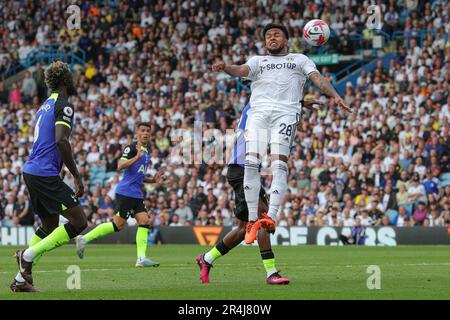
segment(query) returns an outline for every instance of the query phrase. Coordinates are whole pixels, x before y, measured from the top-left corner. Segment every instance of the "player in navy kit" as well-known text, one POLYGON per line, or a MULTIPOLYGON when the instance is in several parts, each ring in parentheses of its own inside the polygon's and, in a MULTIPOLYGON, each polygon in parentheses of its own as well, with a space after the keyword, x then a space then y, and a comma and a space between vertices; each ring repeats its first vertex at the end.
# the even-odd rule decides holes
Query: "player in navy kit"
MULTIPOLYGON (((227 176, 228 183, 232 186, 235 193, 235 215, 240 221, 239 226, 231 231, 208 252, 197 257, 196 260, 200 268, 200 278, 203 283, 209 283, 209 274, 213 261, 229 252, 233 248, 240 244, 245 239, 246 225, 249 218, 247 205, 245 200, 244 187, 244 168, 246 148, 244 134, 246 126, 248 112, 251 104, 247 104, 243 111, 238 125, 237 136, 233 150, 232 149, 231 159, 228 165, 227 176)), ((269 233, 273 233, 274 231, 272 224, 261 223, 263 228, 258 230, 257 238, 262 260, 267 274, 266 282, 269 284, 279 284, 277 285, 289 284, 289 280, 281 276, 275 265, 275 258, 271 246, 269 233)), ((267 196, 265 190, 261 187, 259 197, 259 203, 258 212, 263 222, 267 215, 263 213, 267 211, 268 205, 267 196)), ((301 105, 305 108, 311 110, 315 110, 312 106, 313 104, 324 105, 320 100, 310 99, 312 100, 301 101, 301 105)))
POLYGON ((120 231, 125 225, 127 220, 130 216, 135 218, 139 226, 136 234, 137 256, 136 267, 158 267, 159 263, 146 257, 148 233, 149 231, 149 218, 143 200, 142 188, 145 183, 152 183, 160 181, 163 173, 161 169, 153 178, 145 176, 150 160, 148 145, 151 131, 150 124, 146 123, 140 123, 136 126, 137 134, 137 141, 125 147, 122 156, 119 161, 118 170, 125 170, 122 179, 116 188, 116 193, 117 213, 114 218, 115 221, 101 224, 87 234, 76 237, 76 249, 79 257, 83 258, 87 243, 111 233, 120 231))
MULTIPOLYGON (((245 236, 246 226, 248 219, 248 209, 245 200, 243 185, 245 152, 245 143, 244 134, 247 118, 247 114, 251 106, 247 104, 242 113, 238 128, 236 141, 232 153, 232 157, 228 165, 227 178, 229 184, 233 187, 235 194, 235 206, 234 214, 240 221, 238 227, 232 230, 209 251, 197 257, 196 260, 200 268, 200 279, 203 284, 209 283, 209 273, 213 262, 218 258, 224 255, 243 241, 245 236)), ((267 230, 260 229, 257 236, 260 252, 267 275, 267 284, 288 284, 289 280, 281 276, 275 266, 275 260, 270 241, 270 236, 267 230)), ((259 196, 259 214, 263 217, 262 213, 267 211, 268 206, 267 195, 262 187, 259 196)))
POLYGON ((73 157, 69 137, 73 128, 74 108, 68 101, 70 96, 76 94, 72 74, 67 64, 60 61, 55 61, 45 70, 45 80, 47 87, 51 90, 51 94, 39 108, 36 117, 34 131, 34 140, 30 156, 23 169, 23 177, 29 192, 32 204, 40 218, 42 223, 31 240, 28 249, 16 251, 16 259, 20 270, 9 288, 15 292, 33 292, 37 291, 33 286, 32 267, 34 261, 46 252, 64 244, 81 233, 87 227, 87 221, 77 198, 83 194, 83 187, 82 180, 73 157), (76 192, 67 186, 59 175, 64 163, 75 179, 76 192), (65 225, 59 226, 59 215, 63 215, 68 221, 65 225))

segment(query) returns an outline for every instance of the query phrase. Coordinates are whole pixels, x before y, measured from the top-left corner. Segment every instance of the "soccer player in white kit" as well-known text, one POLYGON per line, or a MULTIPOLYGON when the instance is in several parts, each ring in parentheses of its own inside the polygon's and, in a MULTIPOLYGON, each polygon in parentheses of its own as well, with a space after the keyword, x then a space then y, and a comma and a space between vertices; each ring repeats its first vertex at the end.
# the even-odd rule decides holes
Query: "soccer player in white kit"
POLYGON ((303 88, 309 78, 324 94, 333 99, 336 104, 345 110, 351 112, 350 108, 338 94, 328 80, 321 76, 313 61, 303 54, 289 53, 288 48, 288 41, 289 37, 287 29, 282 25, 270 23, 263 29, 264 44, 269 54, 264 56, 252 56, 244 65, 227 65, 222 61, 213 64, 212 69, 217 72, 223 71, 232 76, 245 77, 252 81, 250 103, 252 107, 248 113, 247 123, 245 132, 246 144, 245 170, 244 177, 244 191, 249 213, 249 221, 246 227, 245 241, 249 244, 254 242, 258 229, 262 226, 270 232, 274 232, 276 217, 287 187, 287 161, 294 138, 302 107, 300 102, 303 97, 303 88), (272 178, 268 216, 258 221, 258 202, 261 185, 260 180, 260 166, 262 158, 267 151, 268 144, 270 148, 272 178))

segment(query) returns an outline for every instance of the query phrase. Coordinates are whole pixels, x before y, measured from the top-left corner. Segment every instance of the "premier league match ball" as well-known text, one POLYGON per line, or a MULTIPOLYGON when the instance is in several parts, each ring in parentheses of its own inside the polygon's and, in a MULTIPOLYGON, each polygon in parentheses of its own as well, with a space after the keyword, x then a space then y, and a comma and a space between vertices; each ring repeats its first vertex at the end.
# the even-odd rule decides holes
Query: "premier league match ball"
POLYGON ((313 19, 306 24, 303 30, 303 36, 305 40, 309 45, 314 46, 320 46, 325 44, 328 40, 330 35, 330 31, 329 27, 323 20, 317 19, 313 19))

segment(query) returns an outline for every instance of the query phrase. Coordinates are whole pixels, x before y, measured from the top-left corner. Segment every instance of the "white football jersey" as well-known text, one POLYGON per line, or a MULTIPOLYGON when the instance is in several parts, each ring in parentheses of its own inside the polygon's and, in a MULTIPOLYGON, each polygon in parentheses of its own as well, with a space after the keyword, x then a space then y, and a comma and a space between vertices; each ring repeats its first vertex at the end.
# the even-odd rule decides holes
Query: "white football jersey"
POLYGON ((252 91, 250 101, 252 108, 258 108, 264 106, 276 106, 298 110, 300 109, 300 101, 303 97, 303 89, 310 73, 318 71, 313 61, 303 54, 291 53, 281 56, 274 56, 270 55, 262 56, 254 56, 245 63, 251 69, 247 78, 252 81, 251 86, 252 91))

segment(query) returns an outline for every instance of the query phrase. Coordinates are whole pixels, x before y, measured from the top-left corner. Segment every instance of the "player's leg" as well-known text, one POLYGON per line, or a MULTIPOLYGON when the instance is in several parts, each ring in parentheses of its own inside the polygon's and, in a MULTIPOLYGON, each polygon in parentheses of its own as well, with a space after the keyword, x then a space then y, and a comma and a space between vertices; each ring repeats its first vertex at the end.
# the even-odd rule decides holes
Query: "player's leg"
POLYGON ((262 260, 266 273, 266 282, 269 284, 289 284, 289 279, 282 277, 276 267, 275 262, 275 258, 274 254, 272 250, 270 239, 270 235, 265 229, 261 228, 258 232, 258 236, 257 238, 261 256, 262 260))
POLYGON ((204 254, 198 256, 196 260, 201 272, 200 277, 202 283, 209 283, 209 273, 213 263, 217 259, 228 253, 233 248, 238 245, 244 240, 245 234, 245 228, 248 221, 248 208, 245 199, 243 183, 244 172, 244 168, 238 165, 228 165, 227 178, 228 182, 233 188, 235 196, 235 205, 234 214, 240 221, 238 227, 232 230, 210 250, 204 254))
MULTIPOLYGON (((236 209, 235 216, 239 219, 239 223, 237 227, 231 231, 209 252, 205 256, 205 260, 210 263, 211 263, 216 259, 226 254, 232 249, 242 243, 245 237, 246 229, 246 225, 248 221, 248 211, 244 198, 243 200, 242 182, 242 178, 238 187, 234 188, 235 192, 239 192, 241 194, 240 201, 236 200, 236 209), (216 248, 216 254, 211 261, 207 255, 216 248)), ((260 191, 258 203, 258 216, 263 219, 262 213, 267 212, 267 201, 265 191, 261 187, 260 191)), ((270 238, 269 240, 269 246, 270 244, 270 238)))
POLYGON ((134 203, 133 198, 126 197, 116 193, 116 214, 114 217, 112 222, 103 223, 97 226, 89 232, 84 235, 81 235, 76 238, 76 252, 81 260, 84 256, 84 252, 86 248, 88 243, 94 240, 115 232, 120 232, 126 224, 126 222, 133 209, 134 203))
MULTIPOLYGON (((35 233, 29 241, 28 248, 36 244, 49 235, 54 229, 58 227, 59 223, 59 215, 51 215, 41 203, 40 203, 38 194, 35 190, 36 186, 33 186, 33 179, 31 179, 31 184, 29 177, 24 178, 25 182, 30 195, 30 200, 34 209, 37 213, 40 218, 42 225, 37 229, 35 233)), ((41 254, 34 259, 33 263, 35 266, 42 256, 41 254)))
POLYGON ((76 252, 80 259, 84 258, 84 253, 88 243, 94 240, 115 232, 120 232, 126 224, 126 219, 120 216, 120 210, 114 217, 113 222, 106 222, 101 224, 97 226, 85 235, 79 235, 76 239, 76 252))
POLYGON ((22 276, 28 283, 33 284, 32 271, 32 265, 35 258, 62 245, 67 243, 81 233, 87 226, 87 220, 80 205, 66 210, 61 214, 70 222, 56 228, 46 237, 34 245, 24 250, 18 251, 16 255, 18 262, 20 271, 22 276))
MULTIPOLYGON (((41 219, 42 224, 36 231, 32 238, 31 238, 28 246, 30 247, 36 244, 53 232, 53 230, 57 228, 59 224, 59 216, 57 215, 53 215, 45 214, 41 219)), ((33 265, 36 265, 42 256, 43 255, 40 255, 35 257, 33 261, 33 265)), ((44 207, 41 209, 45 211, 44 207)))
POLYGON ((260 166, 262 159, 267 154, 268 132, 267 130, 268 126, 267 120, 269 116, 260 110, 254 113, 254 109, 250 109, 247 120, 247 124, 245 132, 246 144, 246 154, 244 168, 244 192, 249 214, 249 221, 246 227, 246 232, 245 239, 246 243, 250 244, 256 239, 256 235, 259 225, 256 221, 258 220, 258 200, 261 187, 260 166))
POLYGON ((23 174, 28 186, 32 186, 36 196, 39 200, 40 205, 44 208, 46 213, 57 216, 62 214, 70 221, 64 225, 57 227, 47 236, 43 239, 27 249, 17 251, 16 256, 20 272, 23 278, 31 285, 33 285, 32 270, 32 265, 35 258, 68 242, 82 232, 87 225, 87 221, 82 209, 71 188, 64 183, 60 177, 42 177, 23 174))
POLYGON ((225 235, 225 237, 221 240, 209 251, 204 255, 206 263, 212 264, 214 261, 228 253, 232 249, 238 245, 244 240, 245 234, 245 229, 247 221, 239 221, 238 226, 225 235))
MULTIPOLYGON (((277 216, 282 200, 284 197, 287 187, 287 175, 288 169, 287 160, 287 156, 279 154, 274 154, 276 155, 271 155, 271 163, 272 181, 270 191, 270 201, 268 215, 273 221, 276 221, 277 216)), ((284 147, 279 145, 280 149, 284 147)))
POLYGON ((209 277, 209 273, 214 261, 228 253, 231 250, 238 245, 244 240, 247 221, 240 221, 238 226, 232 230, 209 251, 197 257, 196 260, 200 268, 200 277, 201 281, 205 284, 210 282, 209 277))
MULTIPOLYGON (((261 223, 262 228, 258 230, 257 238, 263 265, 265 269, 267 277, 265 281, 269 284, 288 284, 289 280, 285 278, 281 277, 276 267, 275 262, 275 257, 271 247, 270 234, 275 231, 272 225, 265 223, 261 223)), ((268 203, 267 196, 263 188, 260 194, 260 199, 259 212, 263 219, 266 222, 267 215, 263 213, 267 212, 268 207, 268 203)))
MULTIPOLYGON (((41 220, 42 224, 37 230, 30 241, 28 248, 32 247, 48 236, 59 224, 59 215, 52 215, 48 214, 44 208, 40 208, 39 212, 39 216, 41 220)), ((35 292, 39 291, 33 287, 31 283, 28 283, 22 275, 20 269, 10 286, 11 290, 15 292, 35 292)), ((42 253, 34 258, 33 262, 33 266, 35 266, 42 256, 42 253)), ((18 263, 20 267, 20 261, 18 255, 16 254, 17 263, 18 263)))
POLYGON ((38 205, 36 210, 38 214, 41 218, 41 221, 42 225, 38 227, 35 233, 32 237, 29 242, 29 247, 30 247, 36 244, 49 235, 59 224, 59 216, 57 215, 50 215, 44 211, 46 209, 38 205))
MULTIPOLYGON (((275 231, 272 226, 266 223, 261 223, 262 228, 258 230, 257 240, 262 260, 267 276, 266 280, 268 284, 285 284, 289 283, 289 280, 280 276, 279 272, 276 268, 275 261, 275 257, 271 247, 270 234, 275 231)), ((262 221, 266 221, 267 215, 263 213, 268 211, 268 201, 266 192, 262 188, 261 190, 259 204, 259 208, 260 218, 263 217, 262 221)))
POLYGON ((148 214, 145 210, 145 207, 142 203, 142 208, 138 208, 140 209, 136 215, 135 213, 135 218, 138 224, 136 236, 137 258, 136 267, 159 267, 159 262, 150 259, 146 257, 146 253, 148 245, 148 235, 150 226, 150 222, 148 214))
POLYGON ((270 142, 271 164, 272 180, 270 192, 270 201, 268 215, 274 222, 276 220, 279 209, 287 188, 287 183, 288 167, 287 163, 290 150, 294 140, 297 126, 300 116, 299 114, 282 112, 279 117, 275 117, 273 121, 270 132, 270 142))
MULTIPOLYGON (((29 241, 28 248, 36 244, 49 235, 59 224, 59 215, 51 215, 41 203, 39 198, 39 194, 40 186, 36 181, 33 176, 28 175, 24 173, 24 180, 30 197, 30 201, 34 209, 40 218, 42 225, 37 229, 35 233, 29 241)), ((34 259, 34 264, 37 263, 41 256, 41 255, 34 259)))
MULTIPOLYGON (((230 232, 209 251, 204 254, 197 257, 197 262, 201 271, 200 277, 203 283, 209 283, 209 272, 214 261, 228 253, 232 249, 240 244, 244 240, 246 231, 246 226, 248 222, 248 208, 245 199, 243 183, 244 168, 237 165, 228 165, 227 177, 228 183, 232 186, 235 193, 235 205, 234 214, 240 221, 238 226, 230 232)), ((265 191, 261 187, 260 191, 258 205, 258 213, 260 214, 267 211, 267 200, 265 191)))
POLYGON ((80 204, 75 207, 65 210, 62 214, 69 222, 56 228, 46 237, 28 249, 23 253, 24 259, 29 262, 33 261, 35 257, 44 253, 52 250, 66 243, 71 239, 74 238, 82 232, 87 226, 87 221, 80 204))

